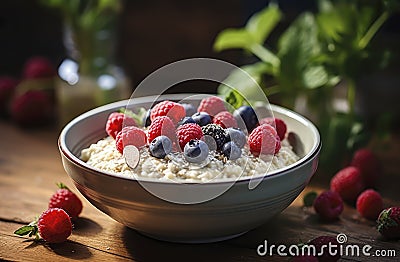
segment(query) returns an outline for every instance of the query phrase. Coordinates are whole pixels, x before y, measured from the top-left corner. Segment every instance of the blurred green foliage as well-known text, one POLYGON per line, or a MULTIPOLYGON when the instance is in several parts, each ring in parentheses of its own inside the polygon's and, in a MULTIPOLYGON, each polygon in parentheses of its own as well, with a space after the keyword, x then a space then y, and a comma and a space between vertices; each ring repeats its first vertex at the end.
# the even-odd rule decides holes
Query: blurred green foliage
POLYGON ((369 135, 360 119, 354 114, 355 84, 360 75, 369 71, 377 70, 377 67, 387 64, 384 60, 389 57, 386 50, 371 52, 369 44, 392 12, 399 9, 399 0, 383 1, 369 1, 365 0, 351 1, 340 1, 318 0, 318 12, 302 12, 279 37, 274 49, 269 46, 268 37, 282 19, 283 15, 276 3, 272 3, 263 10, 253 15, 243 28, 223 30, 217 37, 214 44, 214 50, 219 51, 235 48, 239 48, 257 57, 260 61, 240 68, 254 78, 254 82, 241 78, 238 70, 233 72, 226 81, 234 90, 222 84, 218 90, 219 94, 234 106, 239 107, 245 100, 243 96, 250 100, 258 99, 252 96, 253 90, 260 86, 267 95, 279 93, 280 101, 283 106, 294 109, 296 101, 301 96, 306 98, 308 108, 317 115, 317 124, 321 132, 324 146, 320 161, 327 167, 331 164, 337 167, 338 156, 344 156, 367 142, 369 135), (347 85, 347 100, 349 107, 349 113, 335 112, 332 103, 334 87, 343 79, 347 85))

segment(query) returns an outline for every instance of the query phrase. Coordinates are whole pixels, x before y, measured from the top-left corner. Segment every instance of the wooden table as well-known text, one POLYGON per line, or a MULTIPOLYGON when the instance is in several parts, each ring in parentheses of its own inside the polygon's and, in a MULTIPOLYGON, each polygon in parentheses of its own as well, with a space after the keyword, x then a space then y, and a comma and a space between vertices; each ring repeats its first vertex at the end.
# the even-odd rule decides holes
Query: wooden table
MULTIPOLYGON (((339 233, 345 233, 348 238, 348 243, 361 245, 368 244, 376 249, 395 250, 397 257, 393 258, 359 257, 343 257, 342 260, 361 261, 400 261, 400 241, 384 241, 375 228, 375 223, 360 218, 354 208, 347 206, 339 221, 332 223, 322 223, 311 209, 302 208, 302 195, 311 190, 321 191, 324 189, 313 182, 292 205, 274 219, 236 239, 210 244, 179 244, 160 241, 146 237, 120 224, 99 211, 90 204, 78 193, 84 204, 83 212, 67 242, 49 245, 14 235, 14 230, 33 219, 47 208, 48 199, 56 189, 55 183, 61 181, 76 191, 70 179, 63 169, 57 146, 58 130, 24 130, 13 126, 9 123, 1 121, 0 129, 0 259, 15 261, 64 261, 81 259, 99 261, 127 260, 144 261, 168 261, 187 260, 214 261, 263 261, 267 259, 275 261, 288 261, 289 257, 281 257, 276 254, 270 258, 257 255, 257 247, 267 241, 271 244, 297 244, 321 235, 335 236, 339 233)), ((397 146, 387 150, 383 156, 389 169, 385 174, 387 182, 383 184, 381 192, 385 197, 385 205, 400 205, 399 189, 398 156, 399 150, 397 146)), ((400 145, 399 138, 396 145, 400 145)))

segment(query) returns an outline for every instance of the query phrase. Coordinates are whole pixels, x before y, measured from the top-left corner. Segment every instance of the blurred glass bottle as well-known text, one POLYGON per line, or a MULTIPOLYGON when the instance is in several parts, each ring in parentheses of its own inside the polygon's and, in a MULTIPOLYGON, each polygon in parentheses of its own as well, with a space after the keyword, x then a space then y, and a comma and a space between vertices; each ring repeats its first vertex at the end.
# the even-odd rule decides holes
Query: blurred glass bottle
POLYGON ((95 107, 115 101, 129 98, 130 93, 129 82, 122 69, 116 64, 117 23, 119 11, 121 7, 121 2, 117 0, 83 0, 75 1, 63 0, 53 1, 49 0, 47 4, 58 8, 62 11, 64 22, 64 31, 63 40, 67 53, 67 57, 63 60, 58 68, 58 73, 59 77, 56 88, 60 125, 64 125, 78 115, 95 107))

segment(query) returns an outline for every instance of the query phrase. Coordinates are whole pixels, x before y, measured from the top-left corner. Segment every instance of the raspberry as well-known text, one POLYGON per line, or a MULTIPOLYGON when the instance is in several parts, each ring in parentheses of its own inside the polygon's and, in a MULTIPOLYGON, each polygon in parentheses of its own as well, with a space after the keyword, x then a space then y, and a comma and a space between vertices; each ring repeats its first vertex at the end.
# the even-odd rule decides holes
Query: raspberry
POLYGON ((368 149, 364 148, 356 151, 351 162, 351 166, 357 167, 360 171, 363 178, 367 187, 375 187, 382 172, 382 167, 380 162, 378 158, 368 149))
POLYGON ((137 127, 133 126, 127 126, 122 129, 118 134, 116 138, 116 147, 118 151, 122 154, 123 150, 126 145, 131 145, 135 146, 139 148, 145 145, 146 145, 146 133, 141 129, 137 127))
POLYGON ((364 217, 371 220, 376 220, 383 209, 383 202, 382 198, 380 194, 374 190, 370 189, 363 191, 359 196, 358 196, 356 204, 357 211, 364 217))
POLYGON ((0 114, 6 114, 7 110, 7 107, 14 93, 16 87, 18 83, 18 81, 10 77, 5 76, 1 76, 3 77, 0 77, 0 114))
POLYGON ((63 209, 57 208, 50 208, 41 214, 39 218, 37 226, 40 236, 46 241, 50 243, 58 243, 63 242, 71 235, 72 231, 72 224, 69 216, 63 209))
POLYGON ((388 239, 400 239, 400 207, 390 207, 390 208, 383 210, 380 214, 377 221, 378 223, 378 230, 382 235, 388 239))
POLYGON ((209 124, 207 125, 202 127, 202 129, 204 136, 204 140, 207 144, 209 146, 210 150, 222 150, 223 147, 225 143, 229 141, 229 137, 225 130, 220 126, 216 124, 209 124))
POLYGON ((136 126, 136 123, 134 119, 122 113, 115 112, 110 114, 106 123, 106 133, 115 139, 118 133, 122 130, 123 126, 136 126))
POLYGON ((71 220, 69 216, 63 209, 57 208, 50 208, 42 213, 38 220, 31 223, 16 230, 14 233, 21 236, 24 235, 35 236, 37 239, 40 235, 41 238, 50 243, 60 243, 66 241, 72 232, 72 225, 71 220))
POLYGON ((281 141, 284 139, 287 131, 287 127, 285 122, 282 119, 270 117, 268 117, 261 120, 260 121, 260 125, 265 124, 269 124, 274 127, 276 128, 278 135, 281 141))
POLYGON ((221 98, 214 96, 210 96, 212 97, 208 97, 201 100, 200 104, 197 109, 197 112, 205 112, 212 116, 214 116, 218 114, 219 112, 226 111, 225 105, 223 100, 221 98))
POLYGON ((238 126, 237 122, 233 115, 227 111, 224 111, 220 112, 214 116, 213 121, 214 124, 217 124, 224 128, 228 128, 230 127, 237 128, 238 126))
POLYGON ((185 110, 183 106, 177 103, 170 101, 166 100, 159 103, 154 106, 151 110, 150 118, 151 120, 152 121, 158 117, 161 116, 168 116, 175 124, 179 122, 180 120, 186 116, 185 110))
POLYGON ((55 76, 56 72, 55 68, 52 64, 47 58, 38 56, 37 57, 33 57, 28 60, 27 61, 24 66, 23 71, 23 77, 27 79, 31 79, 42 78, 51 77, 55 76))
POLYGON ((343 202, 339 194, 335 192, 330 191, 326 191, 322 193, 314 200, 314 201, 313 205, 315 210, 320 216, 322 219, 329 220, 333 220, 337 219, 342 212, 344 207, 343 202))
POLYGON ((190 123, 179 126, 176 132, 181 149, 183 150, 186 144, 191 140, 199 140, 203 137, 203 133, 202 128, 198 125, 193 123, 190 123))
POLYGON ((339 244, 336 238, 335 237, 327 236, 320 236, 316 238, 311 240, 306 244, 315 246, 318 261, 329 262, 334 262, 340 259, 339 244), (331 249, 332 251, 336 251, 336 255, 332 256, 330 253, 329 243, 331 243, 331 249), (336 248, 334 247, 336 244, 336 248))
POLYGON ((174 124, 170 118, 166 116, 160 116, 152 120, 152 121, 148 129, 147 134, 147 139, 150 144, 152 140, 159 136, 163 135, 168 137, 174 143, 176 140, 175 128, 174 124))
POLYGON ((364 182, 360 173, 359 169, 352 167, 346 167, 335 174, 335 176, 331 179, 330 184, 330 190, 339 193, 343 200, 348 202, 353 203, 361 192, 364 190, 365 186, 364 182))
POLYGON ((23 94, 14 98, 11 104, 11 116, 14 121, 18 124, 25 126, 34 126, 47 123, 51 117, 52 109, 52 104, 48 95, 44 91, 38 90, 29 90, 23 94))
POLYGON ((265 155, 278 153, 281 147, 280 140, 275 129, 271 125, 265 124, 257 127, 251 132, 248 138, 248 145, 249 143, 251 153, 255 156, 259 156, 261 154, 265 154, 265 155))
POLYGON ((59 188, 50 198, 48 207, 51 208, 60 208, 66 211, 68 214, 72 219, 76 219, 78 217, 82 210, 82 203, 80 199, 62 183, 56 184, 59 188))

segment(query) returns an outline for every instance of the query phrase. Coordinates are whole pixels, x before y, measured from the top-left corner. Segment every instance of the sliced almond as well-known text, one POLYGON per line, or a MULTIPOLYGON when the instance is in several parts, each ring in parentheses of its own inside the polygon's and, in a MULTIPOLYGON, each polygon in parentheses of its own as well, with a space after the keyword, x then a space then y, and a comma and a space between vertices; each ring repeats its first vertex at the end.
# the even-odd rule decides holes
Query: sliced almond
POLYGON ((123 151, 123 155, 126 163, 130 168, 135 169, 139 163, 140 159, 140 154, 139 150, 136 146, 130 145, 128 145, 124 147, 123 151))

